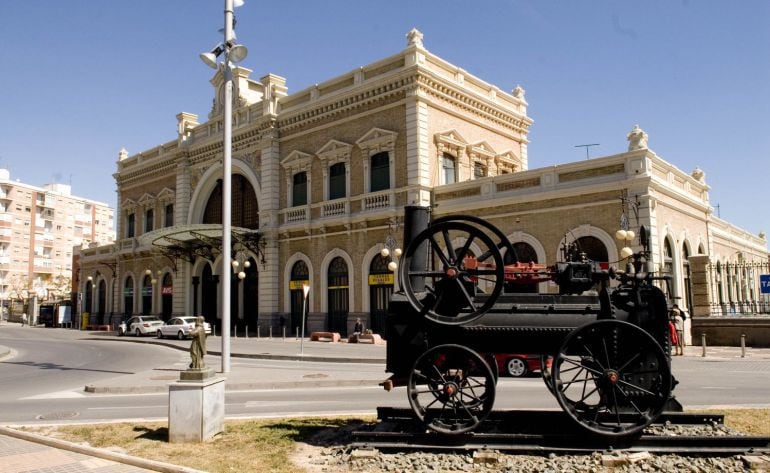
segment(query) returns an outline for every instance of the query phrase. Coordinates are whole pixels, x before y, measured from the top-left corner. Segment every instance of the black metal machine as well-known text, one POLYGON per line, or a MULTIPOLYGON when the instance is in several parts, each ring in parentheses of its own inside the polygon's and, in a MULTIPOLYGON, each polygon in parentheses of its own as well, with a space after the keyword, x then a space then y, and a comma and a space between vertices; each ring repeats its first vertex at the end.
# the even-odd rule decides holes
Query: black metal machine
POLYGON ((428 214, 426 208, 406 209, 405 248, 399 267, 400 290, 391 299, 388 317, 387 371, 393 374, 384 387, 405 386, 414 415, 430 429, 450 435, 473 431, 491 412, 495 399, 497 368, 491 356, 495 353, 539 353, 546 387, 573 421, 592 433, 612 438, 638 434, 664 411, 678 405, 671 395, 676 382, 671 374, 667 297, 653 283, 656 278, 645 268, 649 250, 644 228, 639 232, 642 251, 631 256, 627 270, 602 269, 598 263, 586 259, 575 244, 563 247, 563 261, 549 267, 517 260, 513 246, 499 229, 482 219, 471 216, 442 217, 429 223, 427 217, 412 217, 413 212, 428 214), (558 285, 558 293, 530 294, 511 292, 519 283, 552 281, 558 285))

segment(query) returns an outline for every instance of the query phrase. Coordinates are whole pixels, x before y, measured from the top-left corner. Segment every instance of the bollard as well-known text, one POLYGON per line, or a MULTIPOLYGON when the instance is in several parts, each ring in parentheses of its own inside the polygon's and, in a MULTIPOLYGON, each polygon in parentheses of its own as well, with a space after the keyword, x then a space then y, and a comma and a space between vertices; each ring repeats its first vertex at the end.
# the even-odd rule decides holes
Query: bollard
POLYGON ((741 338, 741 357, 744 358, 745 356, 746 349, 745 342, 746 335, 742 333, 741 338))
POLYGON ((283 327, 282 328, 282 338, 285 342, 286 334, 286 330, 285 326, 283 327))
POLYGON ((702 350, 702 357, 706 357, 706 334, 704 333, 703 332, 701 336, 702 350))
POLYGON ((246 325, 245 328, 245 338, 248 338, 248 325, 246 325))
POLYGON ((237 326, 234 326, 232 330, 233 336, 233 338, 237 338, 237 326))
POLYGON ((295 337, 296 335, 296 340, 299 340, 299 327, 296 327, 295 330, 296 334, 295 337))
POLYGON ((272 326, 273 325, 269 326, 269 336, 268 338, 272 339, 272 326))
POLYGON ((257 327, 257 338, 260 338, 260 332, 261 327, 259 324, 257 327))
POLYGON ((214 325, 212 325, 212 336, 216 336, 216 326, 214 325))

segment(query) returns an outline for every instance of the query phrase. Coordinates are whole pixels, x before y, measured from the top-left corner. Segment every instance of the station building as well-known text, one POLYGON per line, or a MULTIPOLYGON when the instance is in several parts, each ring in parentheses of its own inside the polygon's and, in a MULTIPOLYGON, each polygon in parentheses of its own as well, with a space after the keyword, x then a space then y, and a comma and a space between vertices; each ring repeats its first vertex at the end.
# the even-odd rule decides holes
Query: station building
MULTIPOLYGON (((411 30, 403 51, 290 95, 284 78, 270 73, 255 81, 246 67, 234 67, 232 157, 232 252, 222 270, 221 237, 224 76, 220 68, 211 80, 214 89, 212 109, 204 121, 190 112, 177 114, 177 136, 166 144, 134 154, 120 150, 115 177, 118 195, 117 238, 114 243, 82 249, 78 285, 84 296, 82 310, 110 325, 131 314, 202 315, 215 326, 220 323, 219 280, 231 277, 231 317, 237 333, 286 329, 290 335, 297 333, 303 308, 303 285, 309 285, 307 329, 349 332, 358 317, 375 332, 382 332, 389 296, 398 285, 398 276, 387 268, 393 256, 382 257, 381 250, 401 247, 404 206, 430 206, 433 217, 467 213, 487 219, 510 237, 522 259, 550 265, 559 260, 563 243, 578 240, 592 259, 621 266, 621 247, 639 249, 638 241, 617 241, 617 229, 646 227, 650 235, 654 270, 673 277, 666 290, 692 313, 710 314, 718 290, 737 301, 760 303, 757 274, 737 271, 720 280, 721 287, 693 283, 691 278, 714 263, 746 262, 768 264, 765 234, 753 235, 713 215, 705 171, 684 172, 649 149, 647 133, 630 123, 628 136, 617 138, 623 153, 555 166, 531 167, 527 151, 530 125, 524 88, 518 86, 508 93, 427 51, 421 32, 411 30)), ((550 283, 541 283, 537 291, 557 291, 550 283)))

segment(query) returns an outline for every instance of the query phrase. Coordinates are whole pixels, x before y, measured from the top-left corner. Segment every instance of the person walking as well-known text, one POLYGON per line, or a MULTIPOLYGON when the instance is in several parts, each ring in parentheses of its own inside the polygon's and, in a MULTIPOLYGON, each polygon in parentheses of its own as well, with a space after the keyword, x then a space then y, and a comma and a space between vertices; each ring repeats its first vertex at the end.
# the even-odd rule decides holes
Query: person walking
POLYGON ((683 310, 681 310, 675 303, 672 308, 672 321, 674 325, 676 333, 677 338, 676 349, 676 354, 682 357, 684 346, 684 321, 686 317, 683 310))
POLYGON ((27 324, 27 314, 23 312, 21 320, 21 325, 24 326, 27 324))

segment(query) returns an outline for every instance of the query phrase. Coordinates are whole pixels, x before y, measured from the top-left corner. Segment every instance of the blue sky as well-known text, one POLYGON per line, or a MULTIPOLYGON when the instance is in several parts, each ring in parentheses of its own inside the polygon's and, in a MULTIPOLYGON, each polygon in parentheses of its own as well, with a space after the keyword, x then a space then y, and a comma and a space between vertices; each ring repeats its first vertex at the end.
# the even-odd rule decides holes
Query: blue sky
MULTIPOLYGON (((574 145, 600 143, 589 151, 592 157, 624 152, 627 132, 637 123, 649 134, 650 149, 688 173, 697 166, 704 170, 718 215, 751 232, 770 231, 767 189, 770 163, 770 1, 651 0, 646 2, 573 0, 381 1, 356 0, 292 1, 249 0, 236 11, 238 40, 251 51, 242 65, 253 70, 256 79, 270 72, 285 77, 291 93, 403 50, 406 34, 413 26, 423 31, 425 48, 508 92, 519 83, 525 88, 531 119, 529 158, 531 168, 585 159, 585 150, 574 145)), ((10 169, 12 178, 37 186, 50 182, 71 183, 74 194, 117 206, 113 175, 120 147, 133 154, 176 138, 176 114, 184 110, 206 118, 213 96, 209 80, 214 72, 199 61, 198 54, 211 48, 221 39, 223 0, 39 0, 35 2, 0 0, 0 104, 0 166, 10 169)))

